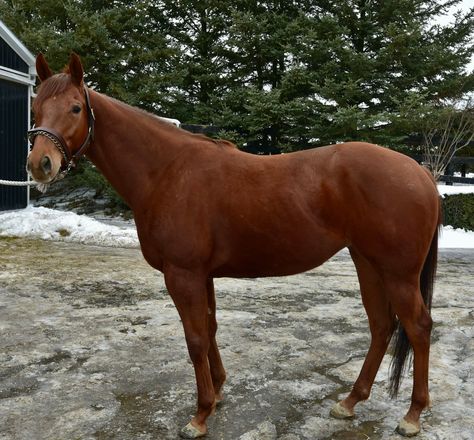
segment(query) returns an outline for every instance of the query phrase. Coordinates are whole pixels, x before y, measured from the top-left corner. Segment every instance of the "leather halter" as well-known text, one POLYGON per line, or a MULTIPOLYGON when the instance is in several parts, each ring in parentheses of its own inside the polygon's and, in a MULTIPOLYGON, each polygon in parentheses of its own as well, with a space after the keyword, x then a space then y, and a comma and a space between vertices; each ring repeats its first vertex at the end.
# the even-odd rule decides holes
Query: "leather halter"
POLYGON ((72 168, 76 166, 77 162, 86 151, 94 137, 94 128, 95 116, 90 103, 89 93, 87 87, 84 87, 84 91, 88 120, 88 132, 85 139, 77 151, 73 155, 68 147, 66 142, 61 134, 50 128, 44 127, 34 127, 28 131, 28 136, 33 149, 34 145, 34 141, 37 136, 43 136, 50 140, 63 157, 63 161, 61 165, 60 171, 54 180, 57 180, 64 177, 72 168))

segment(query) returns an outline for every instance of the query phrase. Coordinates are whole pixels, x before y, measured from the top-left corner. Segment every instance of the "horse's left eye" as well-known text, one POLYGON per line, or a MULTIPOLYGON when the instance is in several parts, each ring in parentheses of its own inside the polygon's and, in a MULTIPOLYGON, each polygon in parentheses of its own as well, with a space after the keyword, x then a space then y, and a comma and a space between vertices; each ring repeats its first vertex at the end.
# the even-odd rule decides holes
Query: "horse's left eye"
POLYGON ((76 114, 81 112, 81 107, 77 105, 74 105, 72 108, 72 112, 76 114))

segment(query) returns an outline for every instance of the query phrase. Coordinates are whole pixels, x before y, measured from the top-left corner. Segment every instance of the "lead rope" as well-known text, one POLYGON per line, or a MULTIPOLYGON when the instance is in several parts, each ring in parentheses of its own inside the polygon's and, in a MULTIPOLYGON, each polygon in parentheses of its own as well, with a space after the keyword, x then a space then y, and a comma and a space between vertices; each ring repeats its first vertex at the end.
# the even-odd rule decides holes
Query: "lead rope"
POLYGON ((42 193, 45 193, 49 187, 49 184, 43 184, 36 182, 29 180, 31 181, 18 181, 4 180, 0 179, 0 185, 13 186, 19 187, 24 186, 36 186, 36 189, 42 193))
POLYGON ((4 180, 0 179, 0 185, 13 186, 33 186, 38 184, 37 182, 31 181, 18 181, 4 180))

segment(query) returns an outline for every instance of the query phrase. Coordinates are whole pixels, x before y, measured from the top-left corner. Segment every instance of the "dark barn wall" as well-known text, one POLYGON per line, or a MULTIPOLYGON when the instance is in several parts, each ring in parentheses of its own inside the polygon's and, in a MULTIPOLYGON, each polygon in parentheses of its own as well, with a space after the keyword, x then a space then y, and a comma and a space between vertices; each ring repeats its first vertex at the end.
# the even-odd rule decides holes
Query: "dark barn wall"
POLYGON ((29 73, 29 67, 7 43, 0 37, 0 65, 19 72, 25 73, 29 73))
MULTIPOLYGON (((0 79, 0 179, 25 181, 27 177, 26 172, 27 138, 26 134, 28 129, 28 86, 21 84, 0 79)), ((17 187, 0 185, 0 210, 17 209, 27 207, 27 190, 23 187, 17 187)), ((2 61, 0 58, 0 65, 4 65, 2 61)))

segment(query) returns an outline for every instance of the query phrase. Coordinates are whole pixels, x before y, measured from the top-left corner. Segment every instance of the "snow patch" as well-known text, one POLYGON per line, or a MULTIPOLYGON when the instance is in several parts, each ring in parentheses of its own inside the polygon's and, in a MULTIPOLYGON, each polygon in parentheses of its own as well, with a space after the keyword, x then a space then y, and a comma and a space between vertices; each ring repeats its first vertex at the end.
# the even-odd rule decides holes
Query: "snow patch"
POLYGON ((19 237, 48 240, 73 242, 94 245, 117 247, 130 247, 134 248, 139 246, 136 230, 133 226, 126 226, 122 227, 106 224, 84 215, 79 215, 72 212, 65 212, 42 207, 29 207, 23 210, 11 211, 0 214, 0 237, 19 237))
POLYGON ((440 235, 439 240, 439 248, 474 248, 474 232, 461 229, 456 229, 451 226, 444 226, 440 235))
POLYGON ((457 194, 463 194, 474 193, 474 185, 446 185, 438 184, 437 187, 438 187, 438 191, 441 196, 457 194))

